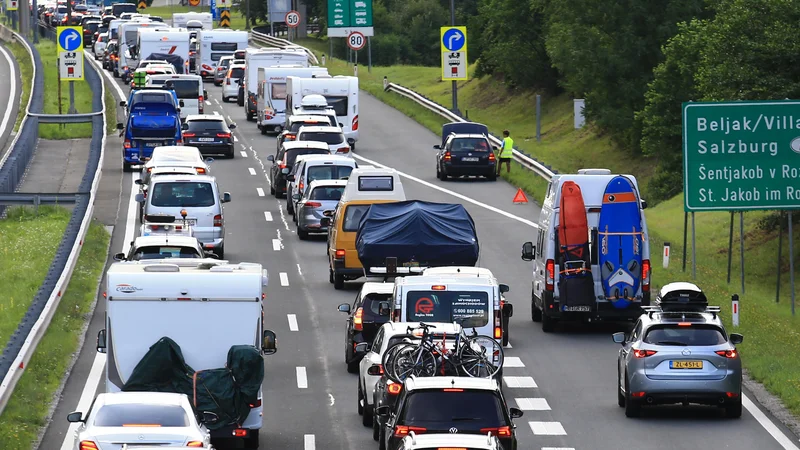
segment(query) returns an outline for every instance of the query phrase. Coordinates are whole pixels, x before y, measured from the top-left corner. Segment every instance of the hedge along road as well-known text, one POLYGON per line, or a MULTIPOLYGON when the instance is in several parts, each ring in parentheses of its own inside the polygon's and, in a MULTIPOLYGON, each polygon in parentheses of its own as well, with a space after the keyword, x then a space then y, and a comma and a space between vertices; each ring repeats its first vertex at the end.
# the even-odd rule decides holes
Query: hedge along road
MULTIPOLYGON (((357 145, 356 157, 360 163, 385 165, 401 170, 409 199, 463 203, 475 220, 481 244, 481 266, 487 267, 512 288, 509 297, 516 307, 511 322, 511 348, 506 349, 505 392, 511 406, 526 406, 525 416, 516 421, 520 448, 609 448, 620 447, 693 449, 713 435, 714 442, 728 448, 795 449, 796 439, 753 404, 746 401, 747 411, 740 420, 723 420, 716 409, 669 407, 657 409, 639 420, 626 419, 615 403, 614 379, 617 347, 608 336, 618 327, 566 328, 555 334, 544 334, 530 319, 530 265, 518 259, 521 242, 531 240, 539 209, 534 205, 512 206, 515 188, 503 182, 465 181, 441 182, 435 179, 433 146, 440 138, 362 91, 360 102, 361 139, 357 145)), ((247 123, 241 108, 221 101, 220 89, 208 84, 211 100, 206 106, 207 113, 220 114, 237 123, 237 159, 214 161, 212 169, 223 191, 232 192, 233 202, 226 205, 226 259, 263 263, 271 278, 266 301, 266 326, 279 334, 279 352, 266 358, 264 429, 261 433, 262 448, 374 448, 370 430, 361 426, 355 410, 357 377, 346 373, 343 358, 344 316, 335 310, 338 303, 351 303, 361 283, 348 283, 346 291, 335 291, 329 283, 324 238, 303 242, 297 238, 283 201, 268 196, 267 156, 275 153, 275 139, 261 136, 253 123, 247 123)), ((103 390, 102 371, 105 356, 97 356, 92 344, 105 310, 101 302, 92 320, 86 345, 81 354, 74 376, 67 381, 64 398, 56 409, 56 420, 46 432, 42 448, 67 448, 71 435, 63 418, 80 403, 87 407, 98 386, 103 390)), ((112 251, 122 251, 133 235, 135 226, 135 205, 131 200, 134 175, 123 175, 121 206, 112 243, 112 251)), ((109 146, 120 145, 117 140, 109 139, 109 146)))
POLYGON ((21 93, 21 87, 19 77, 19 70, 14 61, 13 54, 5 47, 0 44, 0 80, 8 80, 8 83, 0 83, 0 159, 4 155, 7 145, 11 143, 9 138, 19 111, 19 97, 21 93))

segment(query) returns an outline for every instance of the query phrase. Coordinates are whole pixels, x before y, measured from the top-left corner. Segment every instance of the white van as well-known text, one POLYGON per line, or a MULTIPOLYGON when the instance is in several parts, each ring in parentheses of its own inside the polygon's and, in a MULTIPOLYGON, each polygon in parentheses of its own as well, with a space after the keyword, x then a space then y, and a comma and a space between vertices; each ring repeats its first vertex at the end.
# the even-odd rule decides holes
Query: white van
POLYGON ((147 79, 146 86, 165 86, 167 82, 171 81, 179 99, 183 101, 180 111, 181 120, 185 120, 188 115, 203 114, 207 94, 204 88, 202 77, 195 75, 150 75, 147 79))
POLYGON ((163 60, 172 65, 175 69, 175 74, 188 74, 189 62, 189 33, 185 31, 154 29, 156 30, 151 30, 144 28, 139 30, 137 43, 139 60, 163 60))
MULTIPOLYGON (((100 330, 97 337, 97 352, 107 353, 105 392, 119 392, 150 348, 164 337, 168 337, 179 346, 186 364, 197 371, 225 368, 230 348, 237 345, 252 345, 264 355, 275 353, 275 333, 264 328, 264 311, 263 292, 268 283, 268 273, 260 264, 243 262, 236 264, 210 259, 188 259, 174 258, 168 261, 156 260, 112 263, 106 274, 106 313, 104 329, 100 330)), ((263 425, 262 393, 259 389, 258 399, 241 425, 212 431, 212 437, 243 437, 247 447, 258 448, 258 431, 263 425)))
POLYGON ((288 76, 294 76, 308 78, 313 76, 328 75, 327 68, 315 66, 310 67, 284 66, 258 67, 257 110, 257 124, 263 135, 272 132, 276 134, 280 133, 286 120, 286 99, 287 89, 286 80, 288 76))
POLYGON ((245 54, 246 73, 244 78, 245 82, 244 89, 244 106, 248 121, 253 119, 256 115, 257 109, 258 69, 264 67, 287 66, 305 67, 309 66, 307 52, 299 50, 287 50, 271 48, 264 48, 260 49, 252 48, 247 48, 245 54))
POLYGON ((293 216, 297 205, 303 195, 306 188, 315 180, 339 180, 349 178, 351 172, 359 166, 354 159, 342 156, 334 155, 301 155, 297 157, 291 173, 287 177, 288 186, 287 193, 287 202, 292 202, 293 206, 289 209, 293 216))
POLYGON ((216 71, 217 64, 221 57, 233 55, 236 50, 247 48, 248 44, 248 33, 245 31, 237 31, 223 28, 214 30, 198 30, 196 39, 197 43, 195 66, 196 74, 204 78, 213 77, 216 71))
POLYGON ((541 322, 543 331, 552 332, 555 322, 562 320, 633 320, 641 316, 641 307, 650 305, 650 277, 651 273, 650 250, 646 220, 643 210, 648 206, 640 197, 637 180, 631 175, 621 175, 630 181, 640 204, 641 222, 641 241, 640 256, 642 261, 636 275, 640 277, 639 289, 633 294, 633 299, 626 308, 615 308, 605 295, 601 277, 601 268, 598 263, 602 239, 598 239, 598 228, 605 190, 610 181, 619 175, 612 174, 609 169, 580 169, 577 174, 557 174, 550 180, 539 218, 536 242, 527 242, 523 245, 522 258, 527 261, 533 261, 532 280, 531 318, 535 322, 541 322), (586 284, 592 284, 580 296, 567 296, 559 287, 565 268, 559 262, 559 238, 560 208, 563 184, 570 181, 579 185, 586 211, 591 278, 586 284), (573 307, 572 303, 582 305, 573 307))
POLYGON ((287 77, 287 103, 291 108, 292 114, 298 114, 295 110, 301 103, 304 97, 311 94, 320 94, 326 99, 328 105, 334 109, 349 144, 354 147, 359 138, 359 81, 357 77, 347 76, 335 76, 333 77, 319 77, 309 78, 287 77))

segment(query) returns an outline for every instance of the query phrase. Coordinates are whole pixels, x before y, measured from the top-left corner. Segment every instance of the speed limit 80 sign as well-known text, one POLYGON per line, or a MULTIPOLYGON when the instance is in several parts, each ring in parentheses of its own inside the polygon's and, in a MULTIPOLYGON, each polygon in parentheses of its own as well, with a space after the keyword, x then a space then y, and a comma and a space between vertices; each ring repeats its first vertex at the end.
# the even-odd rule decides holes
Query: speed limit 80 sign
POLYGON ((299 12, 292 10, 294 11, 289 11, 285 16, 285 23, 286 23, 288 27, 294 28, 299 26, 300 19, 300 15, 299 12))
POLYGON ((366 39, 364 35, 360 32, 352 32, 347 38, 347 43, 349 47, 353 50, 359 50, 363 48, 366 43, 366 39))

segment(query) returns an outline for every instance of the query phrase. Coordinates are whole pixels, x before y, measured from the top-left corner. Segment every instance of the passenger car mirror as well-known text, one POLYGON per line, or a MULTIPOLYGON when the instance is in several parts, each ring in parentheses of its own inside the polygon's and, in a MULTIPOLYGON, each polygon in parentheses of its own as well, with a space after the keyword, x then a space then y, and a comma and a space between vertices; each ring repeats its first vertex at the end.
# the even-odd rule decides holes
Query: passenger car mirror
POLYGON ((340 304, 337 309, 338 309, 339 312, 348 313, 350 313, 351 312, 350 305, 346 303, 342 303, 344 304, 340 304))
POLYGON ((354 352, 357 354, 361 354, 366 353, 368 352, 370 348, 370 344, 366 342, 362 342, 357 344, 354 348, 354 352))
POLYGON ((206 250, 203 251, 205 257, 208 258, 215 259, 219 259, 218 255, 212 251, 206 250))
POLYGON ((328 217, 332 217, 334 212, 333 210, 326 210, 323 212, 323 216, 328 217))
POLYGON ((189 124, 184 122, 181 126, 181 130, 183 130, 184 131, 189 129, 189 124))
POLYGON ((643 210, 647 208, 647 204, 646 200, 642 199, 640 201, 641 205, 641 209, 643 209, 643 210))
POLYGON ((385 406, 381 406, 375 409, 375 413, 382 416, 389 414, 390 410, 389 406, 383 405, 385 406))
POLYGON ((136 202, 140 203, 144 202, 144 195, 142 194, 136 194, 135 199, 136 202))
POLYGON ((121 102, 120 100, 119 106, 124 107, 126 107, 127 103, 126 101, 122 100, 121 102))
POLYGON ((331 226, 330 225, 330 218, 324 217, 320 219, 320 226, 325 227, 331 226))
POLYGON ((513 408, 513 407, 509 409, 511 418, 513 419, 522 417, 524 415, 523 411, 517 408, 513 408))
POLYGON ((124 128, 123 124, 121 123, 117 123, 116 128, 118 130, 123 130, 124 128))
POLYGON ((350 146, 353 146, 355 143, 356 142, 354 138, 348 138, 347 141, 350 146))
POLYGON ((234 123, 232 123, 228 125, 228 128, 232 130, 235 129, 236 129, 237 125, 234 123))
POLYGON ((82 413, 80 412, 72 412, 67 415, 67 421, 71 423, 74 423, 83 422, 82 413))
POLYGON ((302 197, 300 194, 294 194, 292 197, 292 199, 296 201, 300 201, 302 197))
POLYGON ((204 161, 205 163, 210 164, 214 162, 215 160, 215 159, 211 157, 208 157, 204 159, 204 161))
POLYGON ((289 181, 295 181, 295 176, 293 175, 287 175, 286 179, 289 181))
POLYGON ((743 341, 743 335, 736 333, 731 333, 730 336, 730 342, 735 345, 741 344, 743 341))
POLYGON ((499 150, 497 146, 492 146, 493 151, 495 151, 499 150))
POLYGON ((144 184, 142 179, 137 179, 133 182, 136 184, 142 186, 144 184))
POLYGON ((342 128, 344 127, 343 123, 339 122, 341 123, 338 123, 339 127, 342 128))
POLYGON ((179 100, 179 105, 180 107, 184 107, 185 105, 184 101, 183 100, 179 100))
POLYGON ((502 284, 502 282, 499 286, 500 293, 505 293, 510 291, 510 287, 506 284, 502 284))
POLYGON ((625 343, 625 333, 621 332, 617 332, 612 335, 612 338, 615 343, 621 344, 621 345, 625 343))
POLYGON ((525 261, 530 261, 534 259, 535 247, 532 242, 525 242, 522 247, 522 253, 521 258, 525 261))
POLYGON ((274 156, 272 155, 268 155, 266 159, 268 160, 266 161, 274 162, 274 156))
POLYGON ((199 421, 204 424, 214 424, 219 421, 218 415, 212 412, 206 411, 201 412, 201 416, 199 421))
POLYGON ((379 303, 379 311, 378 311, 380 316, 389 316, 390 314, 390 309, 389 302, 385 301, 379 303))
POLYGON ((277 349, 276 346, 276 335, 273 331, 269 330, 264 330, 263 334, 262 343, 262 352, 266 355, 270 355, 275 353, 277 349))
POLYGON ((125 259, 125 253, 116 253, 114 256, 114 260, 119 261, 124 261, 125 259))
POLYGON ((102 329, 97 332, 98 333, 96 341, 96 348, 97 352, 102 353, 106 353, 106 347, 107 349, 106 340, 106 329, 102 329))
POLYGON ((223 195, 222 199, 222 203, 227 203, 231 201, 231 194, 228 192, 224 192, 223 195))

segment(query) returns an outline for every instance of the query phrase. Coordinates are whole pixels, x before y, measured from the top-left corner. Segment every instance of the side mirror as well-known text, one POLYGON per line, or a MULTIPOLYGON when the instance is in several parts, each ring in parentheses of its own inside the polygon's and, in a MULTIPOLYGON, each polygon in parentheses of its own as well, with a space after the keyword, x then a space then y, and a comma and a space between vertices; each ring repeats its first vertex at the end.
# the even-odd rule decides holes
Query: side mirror
POLYGON ((362 342, 357 344, 354 348, 354 352, 357 354, 362 354, 367 353, 370 349, 370 344, 366 342, 362 342))
POLYGON ((266 159, 267 161, 274 162, 275 160, 273 155, 268 155, 266 159))
POLYGON ((125 107, 127 106, 127 102, 123 100, 121 102, 120 100, 119 106, 121 107, 125 107))
POLYGON ((189 129, 189 125, 186 123, 182 123, 181 126, 181 130, 185 131, 189 129))
POLYGON ((496 146, 492 146, 493 151, 497 151, 500 149, 496 146))
POLYGON ((390 309, 389 302, 385 301, 379 303, 379 311, 378 311, 380 316, 389 316, 390 314, 390 309))
POLYGON ((346 303, 342 303, 344 304, 340 304, 337 309, 338 309, 339 312, 348 313, 352 312, 351 311, 350 305, 346 303))
POLYGON ((441 145, 437 144, 438 145, 434 145, 433 148, 439 150, 441 149, 441 145))
POLYGON ((617 332, 612 335, 612 338, 615 343, 621 344, 621 345, 625 343, 625 333, 621 332, 617 332))
POLYGON ((355 141, 356 142, 354 138, 348 138, 347 141, 350 146, 351 146, 355 145, 355 141))
POLYGON ((76 423, 83 422, 82 413, 80 412, 72 412, 67 415, 67 421, 70 423, 76 423))
POLYGON ((135 199, 135 201, 139 203, 143 203, 145 199, 143 194, 136 194, 135 199))
POLYGON ((390 407, 385 405, 383 406, 381 406, 376 409, 375 408, 375 413, 381 416, 383 416, 388 415, 390 411, 390 407))
POLYGON ((199 419, 200 422, 204 424, 215 424, 219 419, 217 415, 215 413, 207 411, 203 411, 199 419))
POLYGON ((334 213, 334 210, 327 210, 323 211, 323 216, 326 217, 330 218, 333 217, 334 213))
POLYGON ((215 161, 214 158, 210 157, 208 157, 204 159, 204 161, 205 163, 210 164, 214 162, 215 161))
POLYGON ((226 203, 231 202, 231 194, 228 192, 224 192, 222 198, 222 203, 226 203))
POLYGON ((276 346, 276 335, 273 331, 269 330, 263 330, 262 347, 262 352, 266 355, 270 355, 275 353, 277 349, 276 346))
POLYGON ((646 200, 642 199, 640 201, 641 205, 641 209, 643 209, 643 210, 647 208, 647 204, 646 200))
POLYGON ((114 260, 119 261, 123 261, 127 258, 126 257, 125 253, 121 253, 116 253, 114 256, 114 260))
POLYGON ((234 123, 232 123, 228 125, 228 128, 232 130, 237 128, 237 125, 234 123))
POLYGON ((513 419, 522 417, 524 413, 523 412, 523 411, 517 408, 513 408, 513 407, 509 409, 511 418, 513 419))
POLYGON ((510 287, 506 284, 502 284, 502 282, 499 286, 500 293, 505 293, 510 291, 510 287))
POLYGON ((735 345, 741 344, 742 343, 744 338, 742 334, 736 333, 731 333, 730 336, 730 342, 735 345))
POLYGON ((144 181, 141 179, 137 179, 133 182, 137 185, 142 186, 144 185, 144 181))
POLYGON ((287 175, 286 179, 289 181, 294 182, 295 180, 295 176, 290 174, 291 175, 287 175))
POLYGON ((107 346, 106 341, 106 330, 101 328, 98 332, 96 343, 96 349, 98 353, 106 353, 107 346))
POLYGON ((343 123, 339 122, 341 123, 338 123, 339 127, 342 128, 344 127, 343 123))
POLYGON ((299 194, 294 194, 292 197, 292 199, 299 202, 301 200, 302 196, 299 194))
POLYGON ((320 226, 322 227, 326 227, 330 226, 330 218, 324 217, 320 219, 320 226))
POLYGON ((118 130, 123 130, 124 128, 123 124, 121 123, 117 123, 116 128, 118 130))
POLYGON ((179 105, 180 107, 184 107, 185 105, 184 101, 183 100, 179 100, 179 105))
POLYGON ((523 245, 521 258, 525 261, 530 261, 534 259, 535 246, 534 246, 532 242, 525 242, 523 245))

